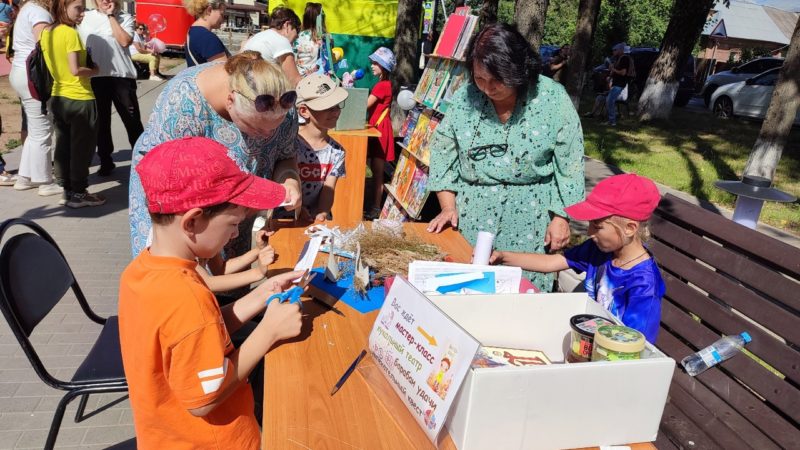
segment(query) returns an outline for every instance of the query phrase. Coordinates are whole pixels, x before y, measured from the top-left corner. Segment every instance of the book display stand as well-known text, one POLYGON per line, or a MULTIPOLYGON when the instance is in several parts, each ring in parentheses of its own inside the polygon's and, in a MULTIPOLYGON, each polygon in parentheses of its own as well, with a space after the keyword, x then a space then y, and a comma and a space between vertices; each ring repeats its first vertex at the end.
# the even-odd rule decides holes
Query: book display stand
POLYGON ((417 104, 408 114, 399 133, 404 140, 398 144, 402 150, 398 159, 391 183, 384 185, 388 195, 380 215, 380 219, 390 219, 403 222, 418 220, 428 197, 427 183, 430 160, 430 142, 436 128, 441 121, 455 92, 467 81, 468 73, 463 62, 470 41, 478 22, 478 16, 468 15, 468 10, 461 10, 449 16, 433 54, 429 55, 428 62, 413 96, 417 104))

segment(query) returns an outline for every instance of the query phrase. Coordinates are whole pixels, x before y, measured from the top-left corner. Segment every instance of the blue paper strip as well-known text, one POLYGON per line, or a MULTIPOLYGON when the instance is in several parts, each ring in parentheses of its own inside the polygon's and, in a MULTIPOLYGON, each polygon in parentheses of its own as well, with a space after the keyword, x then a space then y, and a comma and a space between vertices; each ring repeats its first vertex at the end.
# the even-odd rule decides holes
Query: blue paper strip
POLYGON ((311 271, 319 274, 311 280, 311 285, 326 292, 361 313, 367 313, 381 308, 385 297, 385 291, 383 286, 373 287, 367 290, 365 295, 357 292, 352 288, 353 282, 353 276, 352 272, 344 274, 341 277, 336 283, 332 283, 325 279, 324 274, 324 268, 315 268, 311 271))

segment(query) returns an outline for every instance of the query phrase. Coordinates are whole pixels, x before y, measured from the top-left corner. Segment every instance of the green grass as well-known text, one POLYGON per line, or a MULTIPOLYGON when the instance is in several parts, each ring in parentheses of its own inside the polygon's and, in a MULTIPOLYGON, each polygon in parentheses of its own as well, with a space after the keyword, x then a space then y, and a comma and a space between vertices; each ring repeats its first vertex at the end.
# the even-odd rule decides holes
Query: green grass
POLYGON ((6 148, 7 150, 11 150, 16 148, 22 145, 22 141, 21 140, 12 138, 13 139, 9 139, 6 143, 6 148))
MULTIPOLYGON (((582 118, 587 156, 600 160, 629 172, 635 172, 673 188, 730 209, 734 208, 735 196, 713 187, 714 180, 739 180, 762 123, 740 119, 720 120, 706 114, 675 107, 669 121, 658 121, 648 124, 639 124, 633 116, 624 116, 616 128, 603 125, 603 119, 582 118)), ((800 129, 794 127, 777 169, 773 185, 800 198, 800 129)), ((800 233, 800 201, 786 204, 766 202, 760 217, 761 221, 796 234, 800 233)), ((580 111, 588 111, 591 107, 587 97, 580 111)))

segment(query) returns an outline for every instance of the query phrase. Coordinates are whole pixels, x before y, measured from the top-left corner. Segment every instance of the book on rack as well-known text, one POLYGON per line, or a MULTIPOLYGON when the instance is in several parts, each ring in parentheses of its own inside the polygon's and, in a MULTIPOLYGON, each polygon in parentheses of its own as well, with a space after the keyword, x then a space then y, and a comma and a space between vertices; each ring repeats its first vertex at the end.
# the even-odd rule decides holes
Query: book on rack
POLYGON ((418 118, 422 113, 424 107, 420 105, 417 105, 409 112, 404 122, 400 131, 400 136, 404 138, 403 141, 403 145, 407 146, 411 136, 416 126, 418 118))
POLYGON ((453 57, 455 51, 459 41, 460 37, 463 32, 466 25, 468 16, 464 15, 451 14, 445 24, 438 42, 435 48, 434 53, 437 55, 445 57, 453 57))
POLYGON ((412 183, 414 172, 416 168, 416 161, 414 158, 406 156, 402 162, 402 166, 399 161, 395 171, 395 177, 392 184, 394 191, 395 197, 402 205, 406 193, 412 183))
POLYGON ((411 183, 405 195, 403 202, 407 207, 408 214, 412 217, 418 217, 427 197, 427 186, 428 174, 423 167, 417 165, 411 183))
POLYGON ((427 131, 428 126, 433 114, 433 110, 427 108, 419 117, 413 133, 406 146, 409 151, 416 154, 422 142, 424 136, 427 131))
POLYGON ((421 78, 414 93, 414 99, 421 104, 425 98, 430 87, 436 75, 438 66, 443 60, 436 58, 430 58, 421 78))
POLYGON ((423 100, 424 105, 431 108, 436 108, 437 105, 444 92, 450 78, 450 73, 455 61, 451 60, 443 60, 438 66, 435 75, 426 95, 423 100))
POLYGON ((468 72, 463 64, 457 64, 450 76, 450 81, 440 101, 438 108, 437 109, 444 114, 447 110, 454 94, 460 87, 464 85, 468 78, 468 72))
POLYGON ((441 115, 433 113, 423 136, 415 153, 424 165, 429 165, 430 157, 430 143, 433 137, 435 131, 442 119, 441 115))
POLYGON ((405 222, 409 220, 408 216, 404 213, 402 206, 390 195, 388 195, 379 217, 380 219, 384 219, 395 220, 401 222, 405 222))
POLYGON ((509 366, 514 366, 521 367, 535 365, 548 365, 552 363, 543 352, 535 350, 527 350, 496 347, 481 347, 472 362, 472 368, 487 368, 509 366))
POLYGON ((460 36, 459 41, 453 54, 453 57, 457 59, 464 59, 465 55, 479 19, 477 16, 469 15, 467 16, 467 22, 460 36))

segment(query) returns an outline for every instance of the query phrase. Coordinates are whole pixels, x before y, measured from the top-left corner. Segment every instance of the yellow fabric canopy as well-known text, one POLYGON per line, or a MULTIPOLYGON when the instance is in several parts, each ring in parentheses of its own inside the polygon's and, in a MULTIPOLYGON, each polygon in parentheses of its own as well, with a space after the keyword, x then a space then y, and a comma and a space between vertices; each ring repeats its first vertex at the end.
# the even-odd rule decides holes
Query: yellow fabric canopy
MULTIPOLYGON (((316 0, 323 3, 327 30, 334 34, 344 34, 356 36, 394 38, 397 16, 398 0, 329 0, 324 2, 316 0)), ((276 7, 283 6, 291 8, 301 19, 305 8, 306 0, 278 0, 269 2, 270 12, 276 7)))

